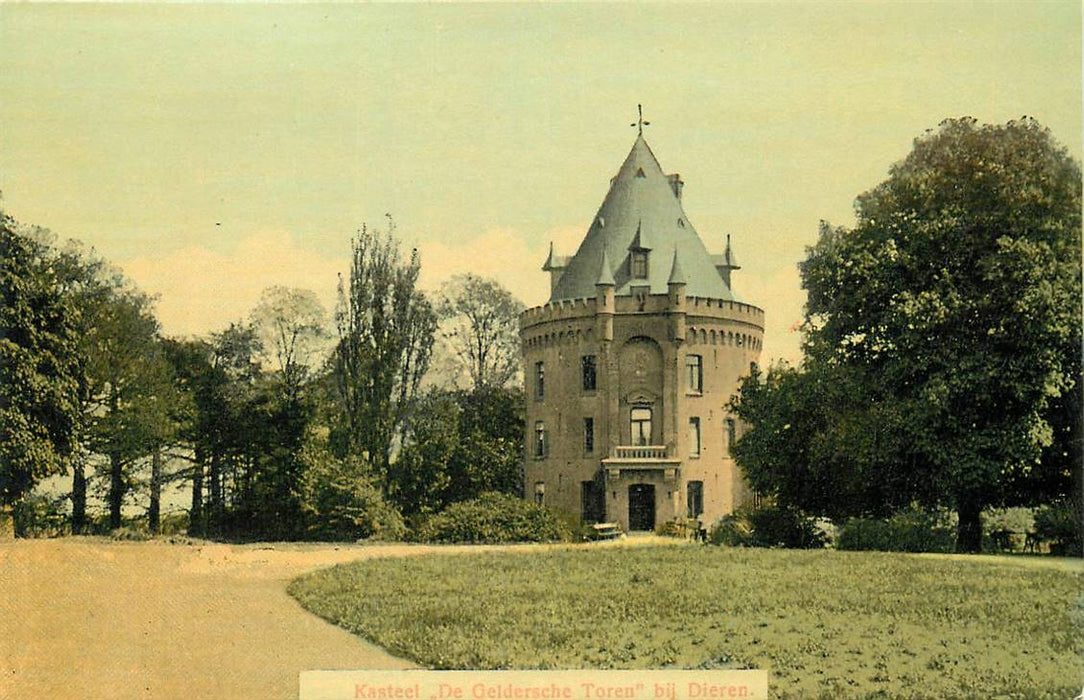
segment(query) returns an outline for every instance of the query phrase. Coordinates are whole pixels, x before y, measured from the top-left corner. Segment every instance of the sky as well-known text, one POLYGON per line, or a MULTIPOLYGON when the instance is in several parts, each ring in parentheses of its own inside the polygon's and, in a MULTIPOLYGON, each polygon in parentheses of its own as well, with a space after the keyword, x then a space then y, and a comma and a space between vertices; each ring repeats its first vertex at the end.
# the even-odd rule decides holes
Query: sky
POLYGON ((201 335, 248 316, 264 288, 275 285, 312 289, 332 310, 338 273, 347 271, 351 236, 364 222, 382 227, 391 213, 405 244, 421 250, 423 287, 435 291, 449 276, 468 272, 495 278, 530 306, 546 303, 549 276, 540 270, 551 240, 562 254, 573 254, 635 137, 636 105, 644 104, 645 134, 665 170, 683 175, 685 211, 711 252, 722 252, 728 234, 742 268, 733 278, 737 293, 767 311, 763 360, 798 360, 803 297, 796 265, 817 236, 819 221, 851 225, 854 197, 880 183, 920 135, 946 118, 969 115, 989 124, 1032 115, 1079 159, 1081 152, 1081 5, 1071 2, 629 4, 48 5, 0 3, 0 206, 17 219, 81 241, 118 265, 141 288, 156 295, 163 333, 201 335))

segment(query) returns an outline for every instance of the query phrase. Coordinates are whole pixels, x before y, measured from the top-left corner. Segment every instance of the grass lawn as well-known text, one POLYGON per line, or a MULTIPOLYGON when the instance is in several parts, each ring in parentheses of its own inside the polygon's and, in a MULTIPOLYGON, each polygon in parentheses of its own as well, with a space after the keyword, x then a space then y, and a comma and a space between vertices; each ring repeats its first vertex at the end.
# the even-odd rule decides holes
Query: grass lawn
POLYGON ((768 668, 773 695, 790 697, 1071 698, 1081 690, 1084 574, 1051 567, 1026 567, 989 560, 945 559, 891 553, 763 550, 689 546, 648 548, 587 548, 373 560, 319 571, 293 581, 289 591, 307 609, 402 656, 433 668, 768 668))

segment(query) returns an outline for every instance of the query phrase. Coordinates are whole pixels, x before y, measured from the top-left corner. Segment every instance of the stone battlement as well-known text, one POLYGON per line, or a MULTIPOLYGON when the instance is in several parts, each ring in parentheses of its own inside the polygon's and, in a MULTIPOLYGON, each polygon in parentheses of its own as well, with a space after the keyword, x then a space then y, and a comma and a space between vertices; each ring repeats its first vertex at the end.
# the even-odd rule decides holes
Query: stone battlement
MULTIPOLYGON (((685 304, 685 314, 691 320, 715 320, 736 322, 763 329, 764 321, 764 311, 758 307, 743 302, 702 297, 687 297, 685 304)), ((566 322, 592 317, 596 314, 597 298, 579 298, 571 300, 560 300, 527 309, 520 315, 520 328, 525 330, 538 325, 554 322, 566 322)), ((615 296, 615 314, 619 316, 640 314, 665 313, 672 310, 668 294, 655 294, 642 297, 634 296, 615 296)))

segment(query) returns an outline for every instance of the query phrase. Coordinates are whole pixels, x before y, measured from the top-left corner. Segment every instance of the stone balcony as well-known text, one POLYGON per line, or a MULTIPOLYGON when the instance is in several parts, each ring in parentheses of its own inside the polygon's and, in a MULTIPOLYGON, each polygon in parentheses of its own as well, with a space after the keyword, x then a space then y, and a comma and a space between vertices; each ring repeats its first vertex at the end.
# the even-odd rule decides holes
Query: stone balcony
POLYGON ((661 472, 664 479, 671 482, 677 477, 681 463, 680 459, 670 454, 671 450, 666 445, 651 445, 637 446, 627 445, 612 447, 610 456, 602 460, 602 467, 609 479, 620 479, 623 473, 661 472))
POLYGON ((628 446, 617 446, 612 449, 609 460, 633 460, 637 461, 648 460, 666 460, 668 457, 668 450, 666 445, 630 445, 628 446))

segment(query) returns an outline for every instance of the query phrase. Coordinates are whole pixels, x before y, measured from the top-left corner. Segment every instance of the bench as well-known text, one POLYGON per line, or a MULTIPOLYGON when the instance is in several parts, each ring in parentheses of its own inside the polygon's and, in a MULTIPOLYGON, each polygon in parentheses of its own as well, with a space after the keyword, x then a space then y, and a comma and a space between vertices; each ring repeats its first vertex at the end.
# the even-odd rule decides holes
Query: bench
POLYGON ((591 535, 592 539, 614 539, 620 537, 622 533, 618 523, 596 523, 591 526, 591 535))

